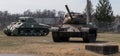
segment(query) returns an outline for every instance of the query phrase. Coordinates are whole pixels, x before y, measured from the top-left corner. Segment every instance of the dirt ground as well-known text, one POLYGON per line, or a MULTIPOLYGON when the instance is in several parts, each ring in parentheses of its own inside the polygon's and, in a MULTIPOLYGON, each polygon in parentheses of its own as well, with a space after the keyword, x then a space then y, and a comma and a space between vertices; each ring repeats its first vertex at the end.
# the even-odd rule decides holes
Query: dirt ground
POLYGON ((52 39, 51 32, 49 35, 40 37, 41 36, 7 36, 3 34, 0 35, 0 53, 3 54, 34 54, 38 56, 120 56, 120 53, 109 55, 105 55, 99 54, 85 50, 85 45, 94 44, 111 44, 118 45, 120 46, 119 42, 120 43, 119 39, 120 41, 120 34, 110 33, 99 33, 98 35, 97 42, 93 43, 84 43, 81 38, 71 38, 69 42, 54 43, 52 39))

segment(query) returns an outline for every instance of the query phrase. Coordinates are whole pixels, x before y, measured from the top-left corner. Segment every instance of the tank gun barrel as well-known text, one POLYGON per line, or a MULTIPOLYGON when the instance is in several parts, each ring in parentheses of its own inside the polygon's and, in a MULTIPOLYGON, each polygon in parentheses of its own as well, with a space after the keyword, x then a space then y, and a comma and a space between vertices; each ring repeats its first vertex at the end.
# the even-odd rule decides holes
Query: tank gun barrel
POLYGON ((71 14, 68 6, 66 4, 65 6, 67 11, 72 21, 73 18, 71 14))

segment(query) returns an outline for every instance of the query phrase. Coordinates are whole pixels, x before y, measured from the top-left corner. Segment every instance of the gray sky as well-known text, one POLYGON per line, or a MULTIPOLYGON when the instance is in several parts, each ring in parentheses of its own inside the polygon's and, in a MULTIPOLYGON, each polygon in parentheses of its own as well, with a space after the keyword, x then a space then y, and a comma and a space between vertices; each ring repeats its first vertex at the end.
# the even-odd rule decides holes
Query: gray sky
MULTIPOLYGON (((69 6, 72 11, 79 12, 83 12, 86 5, 86 0, 0 0, 0 11, 3 11, 7 10, 12 13, 21 13, 26 10, 29 9, 32 11, 38 10, 39 9, 43 10, 44 9, 52 9, 50 10, 55 9, 58 11, 59 10, 67 11, 66 10, 64 6, 65 4, 69 5, 69 6)), ((113 7, 114 14, 119 14, 120 16, 120 10, 119 12, 120 9, 120 5, 119 7, 120 3, 120 0, 115 1, 117 0, 110 0, 111 3, 113 7)), ((94 8, 95 8, 96 4, 97 6, 98 1, 99 0, 91 0, 94 8)))

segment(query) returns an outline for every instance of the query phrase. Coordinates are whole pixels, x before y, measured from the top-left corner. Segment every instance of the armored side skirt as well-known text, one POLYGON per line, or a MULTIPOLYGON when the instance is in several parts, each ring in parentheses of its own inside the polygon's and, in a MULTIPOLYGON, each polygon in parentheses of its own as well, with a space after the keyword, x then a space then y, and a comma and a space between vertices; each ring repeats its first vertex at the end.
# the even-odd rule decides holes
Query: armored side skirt
POLYGON ((59 35, 59 36, 70 37, 82 37, 83 33, 84 32, 55 32, 60 34, 59 35))

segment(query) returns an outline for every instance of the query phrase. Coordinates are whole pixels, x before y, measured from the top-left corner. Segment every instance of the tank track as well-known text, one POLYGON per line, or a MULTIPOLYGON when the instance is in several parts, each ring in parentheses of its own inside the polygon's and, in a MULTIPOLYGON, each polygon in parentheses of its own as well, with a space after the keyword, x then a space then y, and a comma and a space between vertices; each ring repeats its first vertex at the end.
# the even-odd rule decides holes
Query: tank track
POLYGON ((49 29, 45 28, 34 29, 30 29, 22 28, 23 29, 19 29, 18 28, 17 33, 12 33, 7 30, 4 30, 4 33, 8 36, 45 36, 49 34, 49 29))

